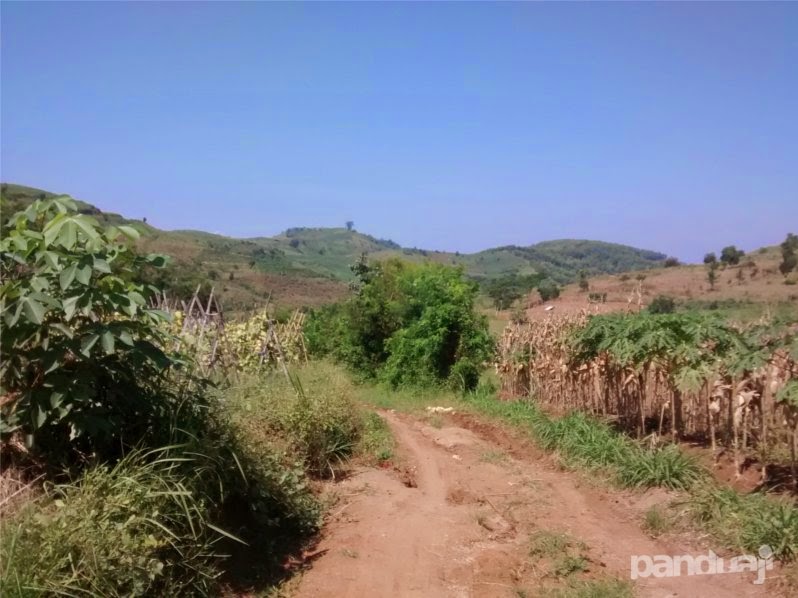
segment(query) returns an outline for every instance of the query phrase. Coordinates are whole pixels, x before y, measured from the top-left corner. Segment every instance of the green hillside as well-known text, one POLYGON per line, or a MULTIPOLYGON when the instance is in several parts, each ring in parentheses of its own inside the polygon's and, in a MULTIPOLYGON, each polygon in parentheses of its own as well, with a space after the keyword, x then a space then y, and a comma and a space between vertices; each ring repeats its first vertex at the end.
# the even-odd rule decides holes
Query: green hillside
MULTIPOLYGON (((470 277, 483 282, 512 275, 542 274, 561 283, 572 281, 582 268, 592 275, 648 268, 660 265, 665 258, 664 254, 600 241, 572 240, 547 241, 526 247, 508 246, 491 249, 472 254, 463 254, 402 247, 396 243, 344 228, 293 228, 273 237, 238 239, 200 231, 182 230, 166 231, 157 229, 139 220, 127 219, 121 215, 102 211, 90 204, 80 202, 81 211, 109 224, 126 224, 134 226, 143 234, 139 244, 143 251, 166 253, 174 258, 173 266, 157 281, 183 293, 204 281, 213 281, 229 303, 241 308, 259 304, 270 291, 273 299, 290 305, 295 286, 302 286, 307 291, 303 301, 330 300, 344 293, 351 274, 349 267, 363 253, 376 260, 398 257, 413 261, 429 261, 462 266, 470 277)), ((53 193, 13 184, 2 184, 2 212, 4 218, 38 198, 52 197, 53 193)))

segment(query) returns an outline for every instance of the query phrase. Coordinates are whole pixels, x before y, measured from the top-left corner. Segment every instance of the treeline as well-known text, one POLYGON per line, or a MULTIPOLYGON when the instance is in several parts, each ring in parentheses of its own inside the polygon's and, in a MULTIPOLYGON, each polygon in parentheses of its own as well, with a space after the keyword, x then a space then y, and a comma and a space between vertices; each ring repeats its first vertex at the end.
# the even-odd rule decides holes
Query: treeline
POLYGON ((306 325, 307 348, 314 355, 329 356, 344 364, 359 377, 382 380, 393 386, 421 386, 446 384, 464 390, 473 389, 477 384, 481 368, 491 358, 494 344, 488 330, 487 319, 474 310, 478 286, 464 277, 462 269, 433 264, 414 264, 398 260, 369 264, 364 257, 352 268, 356 277, 353 296, 346 302, 328 306, 312 312, 306 325))

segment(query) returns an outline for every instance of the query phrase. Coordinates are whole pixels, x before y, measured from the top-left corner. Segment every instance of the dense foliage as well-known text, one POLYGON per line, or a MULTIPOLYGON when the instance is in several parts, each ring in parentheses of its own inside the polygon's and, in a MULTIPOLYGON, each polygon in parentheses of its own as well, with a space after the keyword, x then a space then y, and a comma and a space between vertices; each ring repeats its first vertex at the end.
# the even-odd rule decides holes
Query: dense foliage
POLYGON ((493 346, 485 318, 473 310, 478 287, 464 278, 462 270, 434 264, 421 265, 392 260, 372 265, 360 261, 355 268, 358 279, 356 295, 345 303, 314 312, 306 328, 309 351, 318 354, 329 354, 364 377, 377 377, 395 386, 421 386, 448 382, 460 388, 473 388, 476 384, 480 366, 490 358, 493 346))
POLYGON ((121 444, 134 444, 170 411, 170 395, 162 388, 163 375, 173 362, 162 350, 158 326, 165 315, 148 307, 147 300, 153 289, 135 281, 135 272, 144 266, 157 267, 164 264, 163 256, 142 256, 130 251, 124 241, 138 236, 135 230, 126 226, 102 228, 92 217, 78 213, 75 203, 64 197, 37 201, 12 218, 0 246, 0 266, 3 272, 0 293, 3 327, 0 349, 4 357, 0 371, 3 399, 1 432, 4 436, 17 431, 27 436, 29 444, 39 442, 59 448, 69 443, 90 450, 118 449, 121 444))
POLYGON ((664 295, 657 295, 646 308, 649 313, 656 314, 673 313, 676 309, 676 305, 675 301, 672 297, 664 295))
POLYGON ((550 280, 545 280, 538 285, 538 293, 542 301, 549 301, 558 298, 560 294, 560 287, 554 282, 550 280))

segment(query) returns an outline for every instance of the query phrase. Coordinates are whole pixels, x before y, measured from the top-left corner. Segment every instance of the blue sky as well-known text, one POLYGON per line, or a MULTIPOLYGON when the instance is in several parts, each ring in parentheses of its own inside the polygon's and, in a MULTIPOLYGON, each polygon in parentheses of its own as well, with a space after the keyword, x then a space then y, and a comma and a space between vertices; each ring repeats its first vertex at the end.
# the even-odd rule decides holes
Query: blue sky
POLYGON ((747 249, 779 242, 798 227, 798 6, 794 3, 494 3, 382 4, 167 3, 2 3, 1 179, 65 193, 165 228, 195 228, 237 236, 272 235, 290 226, 339 226, 351 218, 359 230, 411 246, 464 251, 557 238, 591 238, 631 244, 694 260, 731 242, 747 249))

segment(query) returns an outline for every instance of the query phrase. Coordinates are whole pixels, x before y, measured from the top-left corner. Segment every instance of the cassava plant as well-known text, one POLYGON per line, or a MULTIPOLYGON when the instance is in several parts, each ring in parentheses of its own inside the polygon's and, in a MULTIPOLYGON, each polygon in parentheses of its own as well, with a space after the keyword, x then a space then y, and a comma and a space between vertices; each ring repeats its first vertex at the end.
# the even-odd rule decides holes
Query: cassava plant
POLYGON ((156 255, 140 256, 125 244, 139 234, 130 226, 102 228, 94 219, 77 211, 75 202, 66 196, 37 201, 11 217, 0 245, 0 312, 2 316, 0 391, 2 410, 0 433, 5 439, 14 434, 24 437, 27 446, 59 451, 68 446, 86 452, 117 450, 125 444, 135 444, 153 425, 156 419, 167 416, 169 395, 160 385, 164 372, 173 362, 163 351, 158 325, 166 315, 148 307, 148 296, 155 290, 136 281, 136 271, 145 266, 162 267, 166 258, 156 255))

